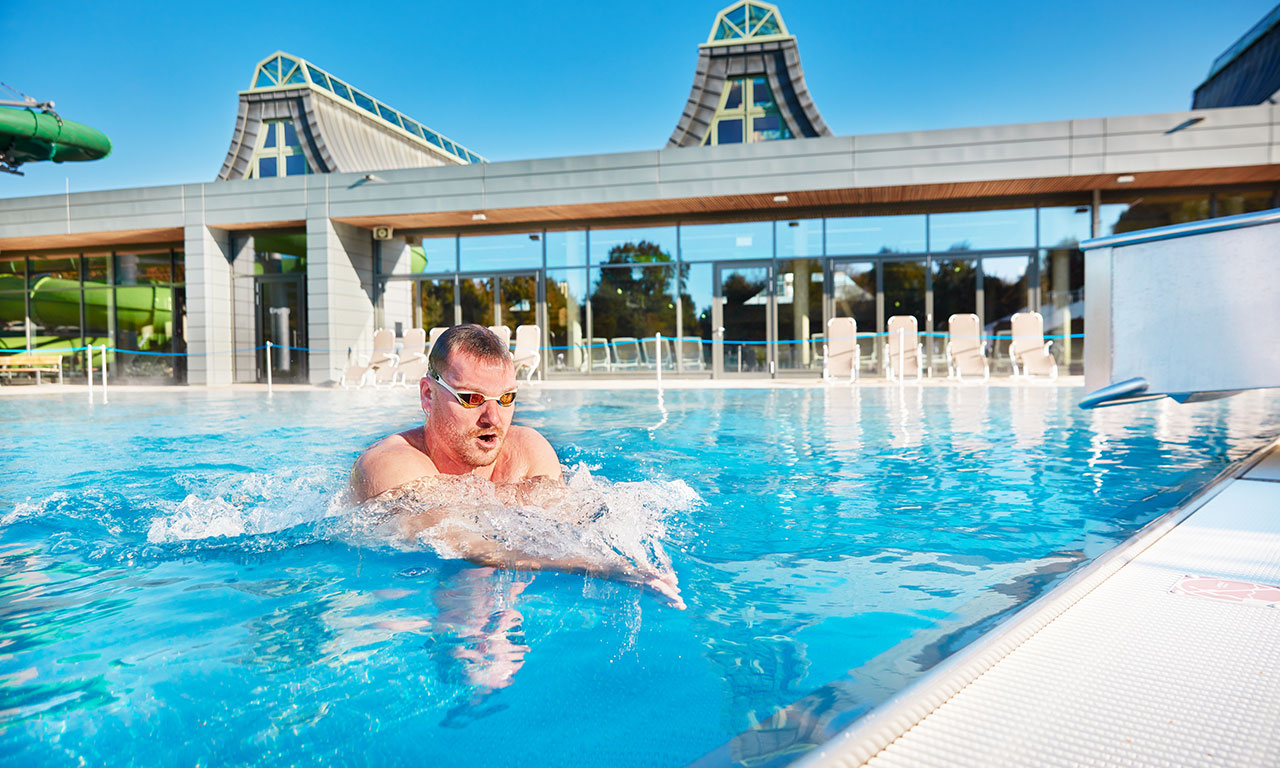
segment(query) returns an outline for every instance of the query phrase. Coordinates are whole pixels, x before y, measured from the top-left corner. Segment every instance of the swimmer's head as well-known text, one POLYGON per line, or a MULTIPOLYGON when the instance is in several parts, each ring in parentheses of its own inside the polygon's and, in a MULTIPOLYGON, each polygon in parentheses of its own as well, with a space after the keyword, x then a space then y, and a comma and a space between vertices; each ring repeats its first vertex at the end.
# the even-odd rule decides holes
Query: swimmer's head
POLYGON ((507 345, 494 333, 483 326, 475 324, 461 324, 449 328, 441 334, 432 347, 428 362, 428 377, 444 374, 448 371, 455 356, 461 353, 482 362, 494 364, 511 363, 512 357, 507 345))

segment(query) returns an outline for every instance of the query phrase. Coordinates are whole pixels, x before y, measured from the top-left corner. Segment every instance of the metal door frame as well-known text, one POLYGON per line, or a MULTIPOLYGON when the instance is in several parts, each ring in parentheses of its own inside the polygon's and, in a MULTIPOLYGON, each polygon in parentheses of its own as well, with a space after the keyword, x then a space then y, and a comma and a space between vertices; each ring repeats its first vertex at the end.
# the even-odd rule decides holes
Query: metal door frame
MULTIPOLYGON (((283 284, 294 283, 297 291, 298 301, 298 338, 296 344, 289 345, 304 348, 308 347, 309 336, 307 317, 306 273, 290 273, 284 274, 254 275, 254 289, 255 347, 265 346, 268 319, 264 317, 264 307, 262 285, 267 284, 283 284)), ((265 369, 266 359, 265 350, 256 350, 255 355, 255 366, 257 382, 266 381, 265 369)), ((309 353, 302 351, 299 355, 299 371, 294 378, 309 379, 309 353)))

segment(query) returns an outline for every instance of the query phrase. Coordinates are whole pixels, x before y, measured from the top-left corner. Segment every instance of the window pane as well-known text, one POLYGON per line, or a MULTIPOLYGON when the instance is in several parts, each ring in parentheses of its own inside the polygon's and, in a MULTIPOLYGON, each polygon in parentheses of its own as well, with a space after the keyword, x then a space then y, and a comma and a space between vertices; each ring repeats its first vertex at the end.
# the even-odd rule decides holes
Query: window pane
POLYGON ((775 288, 779 345, 777 357, 779 367, 793 369, 812 369, 821 367, 822 342, 826 339, 823 324, 823 269, 820 260, 799 258, 780 262, 775 288))
POLYGON ((379 103, 377 106, 379 114, 387 121, 395 125, 399 126, 401 125, 398 114, 394 111, 379 103))
POLYGON ((277 145, 277 133, 276 128, 277 124, 272 122, 264 123, 264 139, 263 146, 266 148, 275 148, 277 145))
MULTIPOLYGON (((17 350, 26 348, 26 322, 25 293, 20 291, 6 291, 0 290, 0 350, 17 350)), ((11 285, 8 277, 0 275, 0 287, 11 285)))
POLYGON ((422 128, 419 124, 405 116, 402 121, 405 128, 416 136, 421 137, 423 136, 422 128))
POLYGON ((660 333, 669 337, 675 337, 675 270, 673 266, 596 267, 591 270, 591 305, 593 338, 610 340, 614 364, 622 370, 654 367, 655 350, 645 350, 638 339, 660 333), (637 340, 634 344, 626 339, 637 340))
POLYGON ((1259 191, 1229 192, 1218 192, 1217 197, 1217 215, 1221 217, 1266 210, 1275 207, 1274 193, 1270 190, 1263 190, 1259 191))
POLYGON ((184 252, 180 250, 174 252, 173 265, 173 281, 175 285, 180 284, 185 282, 185 269, 184 252))
POLYGON ((306 266, 306 234, 301 232, 282 232, 257 233, 254 237, 255 263, 255 274, 283 274, 305 272, 306 266))
MULTIPOLYGON (((1073 248, 1044 250, 1040 252, 1040 300, 1046 335, 1065 337, 1084 333, 1084 256, 1081 250, 1073 248)), ((1083 361, 1083 338, 1054 338, 1054 350, 1059 351, 1061 363, 1072 373, 1080 373, 1083 361)))
POLYGON ((717 124, 717 144, 733 144, 742 143, 743 137, 743 121, 740 119, 722 119, 717 124))
POLYGON ((100 285, 110 283, 108 263, 111 257, 108 255, 92 255, 84 258, 84 264, 86 287, 88 287, 88 283, 94 283, 100 285))
POLYGON ((164 284, 171 282, 171 260, 170 253, 167 249, 163 251, 144 253, 116 253, 116 262, 115 281, 117 285, 164 284))
POLYGON ((838 262, 833 264, 833 283, 834 317, 853 317, 859 335, 860 359, 864 370, 874 370, 877 359, 877 339, 873 336, 861 336, 877 333, 876 294, 876 266, 874 262, 862 262, 838 262))
POLYGON ((377 110, 374 101, 364 93, 352 89, 352 94, 356 104, 363 109, 373 114, 377 114, 377 110))
POLYGON ((441 139, 438 134, 429 130, 425 130, 424 133, 426 139, 431 143, 439 147, 443 148, 443 144, 441 139))
POLYGON ((411 250, 412 254, 411 269, 412 273, 431 273, 454 272, 457 268, 457 238, 453 236, 432 238, 423 238, 420 246, 413 246, 411 250))
POLYGON ((494 278, 464 278, 460 279, 461 313, 462 323, 474 323, 487 326, 495 324, 493 307, 494 291, 494 278))
POLYGON ((829 255, 908 253, 923 253, 926 249, 926 217, 922 215, 903 215, 899 216, 875 216, 826 219, 826 250, 829 255))
POLYGON ((32 257, 30 261, 30 278, 33 285, 44 277, 57 278, 63 280, 73 281, 78 284, 80 276, 79 271, 78 257, 32 257))
POLYGON ((437 327, 452 327, 455 323, 454 278, 427 280, 416 282, 418 297, 418 326, 427 330, 437 327))
POLYGON ((757 117, 752 120, 753 140, 758 141, 764 141, 777 140, 789 137, 789 131, 783 131, 781 118, 777 115, 768 115, 761 117, 757 117))
POLYGON ((323 88, 331 90, 327 76, 322 72, 313 67, 307 66, 313 83, 323 88))
POLYGON ((732 80, 729 85, 729 89, 725 102, 724 109, 729 110, 740 108, 742 103, 742 80, 732 80))
POLYGON ((772 222, 739 222, 726 224, 692 225, 681 227, 681 254, 684 261, 772 258, 773 253, 772 238, 772 222))
POLYGON ((307 166, 305 156, 300 154, 296 154, 285 157, 285 170, 287 176, 304 175, 307 173, 307 166))
POLYGON ((300 146, 298 135, 293 122, 289 121, 282 124, 284 132, 284 142, 285 146, 292 147, 300 146))
POLYGON ((949 327, 949 317, 954 314, 977 314, 977 279, 978 267, 976 259, 966 258, 944 258, 936 259, 932 262, 934 302, 934 328, 936 332, 946 332, 949 327))
POLYGON ((687 277, 681 293, 682 313, 681 340, 678 345, 679 364, 683 371, 708 371, 712 368, 713 264, 686 264, 687 277))
POLYGON ((25 257, 8 255, 0 253, 0 290, 21 290, 25 288, 26 261, 25 257), (14 277, 18 277, 18 283, 13 282, 14 277))
POLYGON ((757 77, 753 79, 753 102, 756 107, 762 108, 767 110, 775 106, 771 89, 766 78, 762 77, 757 77))
POLYGON ((466 272, 476 272, 527 267, 540 268, 542 264, 542 246, 540 233, 461 237, 459 242, 461 255, 460 270, 466 272))
POLYGON ((997 249, 1035 246, 1035 209, 1022 209, 932 214, 929 218, 930 234, 930 248, 932 252, 997 249))
POLYGON ((551 369, 557 371, 586 372, 589 354, 586 344, 586 319, 587 271, 583 269, 553 270, 547 271, 546 295, 550 345, 551 369))
POLYGON ((1209 215, 1209 201, 1207 193, 1192 195, 1173 195, 1142 197, 1132 202, 1119 216, 1114 227, 1114 234, 1148 229, 1182 223, 1207 219, 1209 215))
POLYGON ((1069 206, 1065 207, 1039 208, 1039 228, 1040 246, 1045 247, 1071 247, 1090 237, 1092 213, 1090 206, 1069 206))
POLYGON ((807 219, 801 220, 779 221, 775 223, 775 230, 778 258, 801 257, 819 257, 823 255, 823 219, 807 219))
POLYGON ((277 158, 271 157, 259 158, 259 171, 258 176, 261 178, 269 178, 277 176, 277 158))
MULTIPOLYGON (((171 352, 176 325, 174 316, 173 291, 168 285, 125 285, 115 289, 115 348, 123 350, 138 350, 152 352, 171 352)), ((149 355, 134 355, 119 353, 111 363, 115 375, 133 379, 171 378, 174 373, 172 358, 149 355)), ((86 319, 93 322, 94 297, 106 291, 86 291, 86 319)))
POLYGON ((586 233, 582 231, 568 231, 564 232, 549 232, 545 233, 546 241, 546 261, 548 267, 575 266, 585 266, 587 262, 586 245, 586 233))
POLYGON ((677 250, 676 227, 639 228, 590 230, 589 234, 591 264, 609 263, 656 262, 675 261, 677 250))
POLYGON ((992 372, 996 373, 996 368, 1008 365, 1008 346, 1012 314, 1027 311, 1027 294, 1029 259, 1023 256, 1002 256, 982 258, 983 289, 985 309, 984 324, 985 331, 992 340, 992 372))
POLYGON ((332 90, 344 99, 348 101, 352 101, 351 93, 347 86, 338 80, 331 80, 332 90))

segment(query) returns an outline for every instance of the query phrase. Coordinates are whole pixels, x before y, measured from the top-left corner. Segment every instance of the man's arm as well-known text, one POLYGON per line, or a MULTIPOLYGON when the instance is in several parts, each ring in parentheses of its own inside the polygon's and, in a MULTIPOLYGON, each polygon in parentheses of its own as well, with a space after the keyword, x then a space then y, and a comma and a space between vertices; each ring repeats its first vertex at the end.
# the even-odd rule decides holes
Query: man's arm
POLYGON ((504 547, 484 535, 456 525, 447 524, 447 510, 437 507, 404 517, 402 521, 402 531, 407 539, 418 541, 422 532, 435 528, 431 537, 473 564, 489 567, 522 570, 545 570, 583 574, 637 585, 653 590, 666 598, 673 607, 683 610, 687 607, 681 597, 675 573, 661 574, 645 571, 626 563, 599 563, 580 557, 547 558, 535 556, 504 547))
POLYGON ((562 481, 562 471, 558 457, 554 449, 542 435, 532 428, 520 427, 517 435, 520 442, 520 450, 526 464, 525 478, 546 478, 557 481, 562 481))
POLYGON ((428 474, 434 474, 434 468, 424 465, 422 453, 411 446, 400 433, 383 439, 368 448, 356 461, 349 480, 349 487, 353 501, 359 503, 428 474))

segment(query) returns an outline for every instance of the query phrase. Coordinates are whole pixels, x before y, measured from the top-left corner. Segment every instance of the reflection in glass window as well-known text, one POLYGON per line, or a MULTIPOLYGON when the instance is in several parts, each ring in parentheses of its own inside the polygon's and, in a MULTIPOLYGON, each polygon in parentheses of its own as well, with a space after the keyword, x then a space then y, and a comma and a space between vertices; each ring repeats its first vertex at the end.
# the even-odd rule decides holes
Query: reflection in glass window
POLYGON ((783 220, 775 223, 775 234, 778 258, 803 257, 819 257, 823 255, 823 219, 807 219, 805 220, 783 220))
POLYGON ((576 231, 552 232, 545 233, 546 243, 545 247, 547 267, 583 266, 587 265, 586 240, 586 231, 576 231))
POLYGON ((722 119, 717 124, 717 130, 716 135, 718 145, 743 143, 743 131, 742 120, 738 119, 722 119))
POLYGON ((728 110, 740 108, 742 103, 742 80, 734 80, 730 81, 724 105, 724 109, 728 110))
POLYGON ((331 81, 333 92, 348 101, 352 101, 351 92, 345 84, 335 79, 331 81))
POLYGON ((361 92, 353 90, 352 93, 355 103, 360 107, 365 110, 376 115, 377 111, 374 101, 368 96, 361 92))
POLYGON ((954 314, 977 314, 976 302, 978 265, 976 259, 968 258, 951 258, 943 257, 932 260, 932 282, 934 298, 934 331, 945 332, 949 329, 949 317, 954 314))
POLYGON ((264 123, 264 135, 263 148, 275 148, 277 145, 277 138, 276 123, 272 122, 264 123))
POLYGON ((826 252, 831 255, 884 254, 893 253, 923 253, 926 249, 926 217, 922 215, 903 215, 899 216, 874 216, 826 219, 826 252))
POLYGON ((1035 208, 931 214, 929 218, 930 236, 930 247, 933 252, 1000 249, 1009 248, 1034 247, 1036 242, 1035 208))
POLYGON ((1256 190, 1258 191, 1222 192, 1216 194, 1217 208, 1216 215, 1219 217, 1228 216, 1267 210, 1275 207, 1275 196, 1271 190, 1256 190))
POLYGON ((589 234, 591 263, 670 262, 676 260, 677 246, 676 227, 658 227, 590 230, 589 234))
POLYGON ((453 277, 443 279, 416 281, 415 286, 418 298, 417 303, 418 327, 429 329, 440 327, 449 327, 455 325, 455 294, 453 277))
POLYGON ((264 157, 259 159, 258 168, 258 178, 270 178, 277 176, 277 167, 278 161, 276 157, 264 157))
POLYGON ((737 223, 682 226, 680 232, 682 258, 686 261, 772 258, 772 222, 735 222, 737 223))
MULTIPOLYGON (((1040 285, 1040 311, 1043 317, 1046 335, 1067 336, 1071 334, 1084 334, 1084 254, 1077 248, 1055 248, 1040 251, 1039 281, 1040 285)), ((1083 339, 1059 338, 1054 340, 1054 348, 1060 355, 1059 362, 1071 372, 1078 372, 1083 358, 1083 339)))
POLYGON ((401 126, 398 114, 394 111, 379 103, 377 106, 378 112, 383 119, 399 127, 401 126))
POLYGON ((471 272, 528 267, 539 269, 542 265, 542 251, 541 232, 516 234, 462 237, 459 242, 461 271, 471 272))
POLYGON ((116 285, 157 284, 166 284, 171 282, 171 256, 168 250, 148 253, 116 253, 115 279, 116 285))
POLYGON ((285 158, 285 168, 287 176, 304 175, 308 172, 308 167, 304 155, 291 155, 285 158))
POLYGON ((1209 217, 1209 195, 1202 193, 1197 194, 1144 196, 1132 201, 1117 219, 1113 227, 1113 233, 1117 234, 1206 219, 1209 217))
POLYGON ((108 255, 100 255, 97 254, 85 256, 83 260, 84 268, 84 279, 86 283, 91 283, 104 284, 110 282, 108 261, 112 258, 108 255))
MULTIPOLYGON (((592 318, 592 333, 594 337, 615 340, 622 338, 638 339, 659 333, 672 338, 676 333, 675 297, 677 293, 675 265, 665 266, 592 267, 590 303, 592 318)), ((638 356, 631 357, 632 348, 628 344, 626 349, 615 350, 615 362, 628 363, 634 360, 635 364, 627 367, 642 368, 647 360, 642 350, 638 356)))
POLYGON ((983 257, 981 264, 985 310, 984 321, 989 335, 1010 328, 1012 314, 1027 311, 1029 258, 1024 256, 983 257))
POLYGON ((327 77, 324 73, 312 66, 308 65, 308 69, 312 82, 327 90, 332 90, 327 77))
POLYGON ((416 273, 441 273, 452 272, 457 269, 457 238, 453 236, 423 238, 420 245, 411 248, 411 272, 416 273))
POLYGON ((757 77, 752 80, 753 88, 753 101, 754 105, 763 109, 769 109, 775 106, 774 100, 771 89, 767 80, 765 77, 757 77))
POLYGON ((1092 215, 1090 206, 1067 206, 1065 207, 1045 207, 1039 209, 1039 244, 1043 247, 1071 247, 1090 237, 1092 215))
POLYGON ((554 369, 582 372, 586 371, 589 351, 586 347, 587 331, 585 308, 587 273, 586 269, 574 269, 560 270, 548 269, 546 281, 546 301, 552 365, 554 369))
POLYGON ((292 121, 287 121, 283 123, 284 135, 284 144, 288 147, 298 147, 300 144, 297 132, 292 121))

